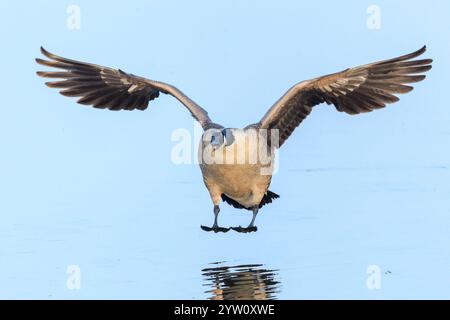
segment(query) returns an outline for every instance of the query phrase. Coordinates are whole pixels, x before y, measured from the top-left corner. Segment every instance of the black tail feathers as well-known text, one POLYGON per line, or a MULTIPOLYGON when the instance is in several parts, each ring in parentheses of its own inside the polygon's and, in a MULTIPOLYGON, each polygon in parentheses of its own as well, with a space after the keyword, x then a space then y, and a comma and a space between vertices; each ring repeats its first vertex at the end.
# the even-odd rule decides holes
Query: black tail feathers
POLYGON ((259 203, 259 208, 261 208, 265 205, 272 203, 274 199, 278 199, 280 196, 277 194, 268 190, 262 199, 260 205, 259 203))
MULTIPOLYGON (((259 208, 261 208, 265 205, 272 203, 274 199, 276 199, 280 197, 279 195, 275 193, 268 190, 263 197, 259 205, 259 208)), ((230 198, 224 194, 221 195, 222 200, 230 205, 235 208, 240 209, 252 210, 252 208, 249 208, 245 207, 236 201, 230 198)))

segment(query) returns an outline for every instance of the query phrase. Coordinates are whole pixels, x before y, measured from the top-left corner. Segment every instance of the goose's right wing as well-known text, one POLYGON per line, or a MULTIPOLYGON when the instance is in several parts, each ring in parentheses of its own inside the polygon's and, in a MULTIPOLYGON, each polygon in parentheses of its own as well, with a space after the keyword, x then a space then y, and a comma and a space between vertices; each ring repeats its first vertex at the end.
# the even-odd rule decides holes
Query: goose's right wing
POLYGON ((52 54, 41 48, 41 53, 51 60, 36 59, 36 62, 42 65, 59 69, 58 71, 40 71, 36 73, 40 76, 47 78, 55 78, 64 79, 63 81, 47 82, 47 86, 61 89, 60 93, 66 96, 73 97, 81 97, 77 102, 81 104, 90 105, 96 108, 100 108, 112 110, 144 110, 148 107, 149 101, 153 100, 158 97, 160 93, 169 94, 177 99, 189 110, 191 114, 201 125, 205 129, 209 127, 212 123, 206 111, 175 87, 165 83, 147 79, 115 69, 93 64, 68 59, 52 54))

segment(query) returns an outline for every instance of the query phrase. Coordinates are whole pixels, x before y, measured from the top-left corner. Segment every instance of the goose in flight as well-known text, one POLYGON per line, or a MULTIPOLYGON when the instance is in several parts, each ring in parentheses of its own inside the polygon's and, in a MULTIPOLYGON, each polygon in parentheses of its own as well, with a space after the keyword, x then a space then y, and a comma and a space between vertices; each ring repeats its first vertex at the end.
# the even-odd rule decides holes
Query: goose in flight
POLYGON ((145 110, 151 101, 157 98, 161 93, 171 95, 181 102, 200 124, 204 131, 199 147, 199 162, 205 185, 208 190, 213 203, 214 221, 212 227, 201 226, 204 231, 226 232, 231 229, 244 233, 256 231, 255 220, 258 211, 265 205, 270 203, 280 196, 268 190, 272 176, 276 152, 305 118, 309 115, 315 106, 324 103, 334 106, 338 111, 353 115, 364 113, 383 108, 387 105, 399 101, 397 95, 410 92, 413 88, 410 84, 424 80, 426 71, 431 69, 432 59, 415 59, 427 51, 425 46, 418 51, 395 58, 352 68, 336 73, 297 83, 286 92, 267 112, 260 121, 242 129, 226 128, 212 121, 207 112, 177 88, 167 83, 143 78, 121 70, 64 58, 51 53, 41 47, 41 53, 49 60, 35 59, 41 65, 57 69, 57 71, 38 71, 38 75, 45 78, 54 78, 59 80, 45 83, 48 87, 61 89, 60 94, 71 97, 79 97, 78 103, 103 109, 116 110, 145 110), (219 204, 223 201, 236 208, 251 210, 253 217, 248 227, 224 228, 218 226, 219 204))

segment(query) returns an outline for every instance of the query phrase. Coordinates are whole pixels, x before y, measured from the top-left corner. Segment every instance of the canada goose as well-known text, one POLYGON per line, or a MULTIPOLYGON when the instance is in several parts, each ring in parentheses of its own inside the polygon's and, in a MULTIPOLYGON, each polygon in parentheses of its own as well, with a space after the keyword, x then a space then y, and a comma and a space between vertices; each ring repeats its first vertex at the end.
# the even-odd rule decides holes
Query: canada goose
POLYGON ((200 166, 205 184, 210 194, 214 207, 214 223, 211 228, 202 226, 204 231, 227 232, 230 228, 222 228, 218 226, 219 202, 224 201, 236 208, 251 210, 254 216, 247 228, 231 228, 237 232, 252 232, 257 230, 254 223, 259 209, 280 196, 268 190, 271 181, 275 152, 285 142, 295 129, 311 112, 313 107, 322 103, 333 104, 338 111, 353 115, 372 111, 399 100, 396 95, 410 92, 414 88, 406 84, 422 81, 426 76, 422 74, 431 69, 432 59, 412 60, 427 51, 425 46, 418 51, 399 57, 344 70, 340 72, 298 83, 288 90, 267 112, 260 121, 243 129, 230 129, 213 122, 206 111, 175 87, 169 84, 144 78, 118 70, 98 65, 67 59, 50 53, 41 47, 42 54, 51 60, 36 59, 38 64, 59 69, 59 71, 37 72, 39 76, 47 78, 58 78, 64 80, 45 83, 49 87, 62 89, 59 93, 71 97, 79 97, 78 103, 111 110, 145 110, 150 102, 162 93, 171 95, 180 101, 200 124, 204 131, 200 144, 199 153, 200 166), (260 158, 260 153, 265 153, 264 162, 260 158))

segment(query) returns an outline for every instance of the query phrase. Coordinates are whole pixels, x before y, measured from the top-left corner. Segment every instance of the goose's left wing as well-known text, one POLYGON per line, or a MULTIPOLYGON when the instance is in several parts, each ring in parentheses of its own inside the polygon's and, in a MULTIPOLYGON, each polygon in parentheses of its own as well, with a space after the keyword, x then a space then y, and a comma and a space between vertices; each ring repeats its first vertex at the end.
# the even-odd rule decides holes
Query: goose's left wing
POLYGON ((410 92, 414 88, 406 84, 418 82, 426 78, 423 73, 431 69, 432 59, 412 60, 427 51, 425 46, 416 52, 396 58, 369 64, 345 70, 341 72, 302 82, 293 87, 272 106, 258 124, 259 129, 278 129, 280 138, 279 145, 281 146, 297 127, 310 113, 314 106, 322 103, 333 104, 338 111, 353 115, 372 111, 376 109, 384 108, 386 104, 397 102, 399 98, 395 95, 410 92))

